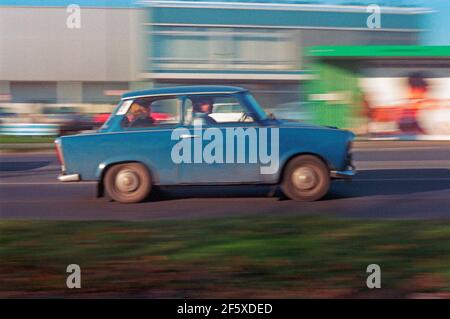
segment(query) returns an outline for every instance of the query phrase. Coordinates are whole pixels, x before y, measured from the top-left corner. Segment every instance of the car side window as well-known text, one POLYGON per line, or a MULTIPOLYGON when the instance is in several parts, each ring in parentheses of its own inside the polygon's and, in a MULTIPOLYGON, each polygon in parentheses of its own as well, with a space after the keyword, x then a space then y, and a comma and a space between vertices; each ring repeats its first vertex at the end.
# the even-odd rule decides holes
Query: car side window
POLYGON ((175 97, 166 98, 144 97, 142 98, 137 98, 132 102, 122 120, 122 127, 127 128, 144 128, 179 123, 180 119, 180 100, 175 97))
POLYGON ((192 96, 188 97, 185 103, 185 124, 192 124, 196 119, 200 119, 205 125, 211 125, 223 123, 231 123, 254 122, 253 115, 248 112, 246 107, 237 99, 233 96, 229 95, 204 95, 200 96, 192 96))

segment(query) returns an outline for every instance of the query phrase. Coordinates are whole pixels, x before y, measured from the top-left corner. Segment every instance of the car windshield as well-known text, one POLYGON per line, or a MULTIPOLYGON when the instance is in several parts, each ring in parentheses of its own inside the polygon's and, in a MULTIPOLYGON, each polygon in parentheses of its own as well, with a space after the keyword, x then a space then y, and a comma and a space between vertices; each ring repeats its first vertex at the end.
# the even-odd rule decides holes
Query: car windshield
POLYGON ((256 114, 260 121, 261 120, 265 120, 269 118, 268 116, 261 106, 253 96, 253 95, 249 93, 245 93, 244 97, 247 103, 255 106, 253 110, 254 114, 255 112, 256 114))
POLYGON ((110 114, 106 121, 100 126, 99 130, 103 130, 108 128, 111 121, 115 116, 116 115, 122 114, 122 115, 126 113, 131 104, 133 100, 121 100, 114 111, 110 114))

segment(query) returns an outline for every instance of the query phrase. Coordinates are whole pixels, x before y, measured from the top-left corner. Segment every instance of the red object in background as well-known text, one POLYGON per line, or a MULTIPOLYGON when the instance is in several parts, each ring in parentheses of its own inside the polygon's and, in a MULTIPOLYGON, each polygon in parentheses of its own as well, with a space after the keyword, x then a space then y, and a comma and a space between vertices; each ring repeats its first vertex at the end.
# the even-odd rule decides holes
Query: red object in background
POLYGON ((109 113, 101 113, 93 116, 93 120, 94 124, 98 125, 102 125, 108 119, 110 115, 109 113))
MULTIPOLYGON (((93 117, 93 121, 94 125, 99 126, 103 125, 109 117, 111 115, 108 113, 98 113, 100 114, 95 114, 93 117)), ((157 121, 161 121, 170 120, 172 115, 165 113, 152 112, 150 115, 153 120, 157 121)))
POLYGON ((376 122, 383 122, 398 121, 401 117, 403 110, 401 107, 381 107, 377 108, 373 108, 371 111, 371 119, 376 122))
POLYGON ((168 120, 170 119, 170 115, 166 113, 162 113, 152 112, 151 115, 152 118, 157 121, 168 120))

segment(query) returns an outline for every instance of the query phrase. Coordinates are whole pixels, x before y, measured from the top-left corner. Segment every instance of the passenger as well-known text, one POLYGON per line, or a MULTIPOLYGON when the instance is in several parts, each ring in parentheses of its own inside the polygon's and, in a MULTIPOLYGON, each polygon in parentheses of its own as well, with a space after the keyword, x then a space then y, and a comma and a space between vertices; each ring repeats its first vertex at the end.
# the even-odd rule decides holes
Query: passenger
POLYGON ((209 125, 217 124, 217 122, 210 116, 209 116, 212 112, 213 105, 213 101, 210 99, 202 99, 195 102, 193 108, 193 119, 194 121, 200 119, 202 122, 202 124, 209 125))

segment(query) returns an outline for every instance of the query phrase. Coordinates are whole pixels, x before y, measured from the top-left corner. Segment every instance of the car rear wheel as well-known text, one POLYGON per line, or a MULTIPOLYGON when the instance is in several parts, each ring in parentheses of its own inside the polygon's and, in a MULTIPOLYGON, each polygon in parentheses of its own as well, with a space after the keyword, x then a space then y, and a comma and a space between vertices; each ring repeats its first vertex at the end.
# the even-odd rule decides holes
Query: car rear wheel
POLYGON ((137 163, 126 163, 116 165, 110 168, 106 173, 104 181, 104 185, 107 195, 113 200, 124 203, 135 203, 144 200, 149 194, 151 190, 151 180, 150 175, 147 169, 144 165, 137 163))
POLYGON ((314 201, 320 199, 328 192, 330 184, 330 180, 328 168, 322 160, 317 157, 310 155, 302 155, 304 156, 299 156, 289 161, 284 171, 281 187, 282 191, 288 198, 299 201, 314 201))

